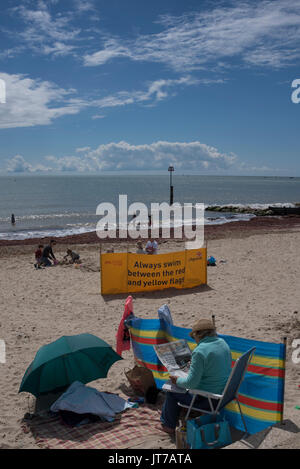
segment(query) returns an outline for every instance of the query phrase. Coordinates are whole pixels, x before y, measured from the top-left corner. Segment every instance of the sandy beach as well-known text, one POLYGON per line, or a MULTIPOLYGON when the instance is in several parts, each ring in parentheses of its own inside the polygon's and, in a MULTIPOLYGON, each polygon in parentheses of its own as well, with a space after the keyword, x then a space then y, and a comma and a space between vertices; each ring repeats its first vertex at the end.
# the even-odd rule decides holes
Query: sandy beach
MULTIPOLYGON (((263 341, 280 342, 284 336, 288 337, 284 417, 300 426, 300 411, 294 408, 300 404, 300 365, 294 364, 291 359, 293 338, 300 338, 300 291, 299 287, 300 269, 300 221, 298 217, 284 219, 272 218, 242 223, 230 223, 222 227, 211 227, 205 232, 208 243, 208 255, 217 258, 217 267, 208 267, 208 285, 188 290, 171 290, 133 295, 135 315, 146 318, 157 318, 157 309, 165 303, 169 305, 175 325, 189 328, 199 318, 215 315, 218 332, 263 341)), ((93 234, 75 238, 61 239, 54 249, 58 260, 65 254, 67 244, 82 256, 83 267, 61 266, 38 270, 34 268, 35 241, 0 243, 1 312, 0 317, 0 338, 6 342, 6 364, 0 364, 0 448, 39 448, 32 435, 23 431, 20 425, 25 414, 34 410, 34 397, 26 393, 17 394, 24 373, 39 347, 62 336, 88 332, 99 336, 115 347, 115 334, 122 316, 127 295, 101 297, 99 268, 100 252, 99 244, 93 234)), ((107 379, 98 380, 90 384, 100 390, 117 393, 124 397, 122 386, 127 383, 123 369, 133 366, 133 355, 130 351, 124 353, 124 360, 115 363, 109 371, 107 379)), ((146 440, 144 448, 175 448, 168 435, 158 432, 146 440)), ((181 240, 160 241, 160 251, 181 250, 184 246, 181 240)), ((118 249, 135 251, 135 245, 130 241, 118 244, 118 249)), ((111 246, 109 242, 102 245, 104 252, 111 246)))

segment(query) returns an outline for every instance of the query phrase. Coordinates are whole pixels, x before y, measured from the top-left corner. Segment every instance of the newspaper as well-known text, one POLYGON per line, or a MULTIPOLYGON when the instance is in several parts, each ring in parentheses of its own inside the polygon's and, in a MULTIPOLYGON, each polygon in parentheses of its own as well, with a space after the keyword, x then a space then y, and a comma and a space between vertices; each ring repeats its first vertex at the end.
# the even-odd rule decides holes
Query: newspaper
POLYGON ((167 369, 170 374, 174 376, 181 377, 185 378, 188 374, 191 358, 191 351, 186 340, 182 339, 176 341, 163 344, 155 345, 154 346, 155 351, 158 357, 161 362, 167 369))

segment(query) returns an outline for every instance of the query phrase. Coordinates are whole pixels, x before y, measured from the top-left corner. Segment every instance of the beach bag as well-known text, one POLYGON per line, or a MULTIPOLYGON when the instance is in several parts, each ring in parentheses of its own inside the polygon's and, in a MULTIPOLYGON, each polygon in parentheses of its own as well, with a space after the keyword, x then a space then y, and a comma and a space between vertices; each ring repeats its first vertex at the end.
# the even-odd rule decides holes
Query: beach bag
POLYGON ((135 365, 133 369, 126 371, 125 369, 125 374, 132 388, 136 394, 141 396, 145 396, 150 388, 156 388, 156 386, 152 372, 147 368, 140 366, 135 365))
POLYGON ((232 443, 230 430, 228 422, 221 416, 203 415, 192 420, 187 420, 187 446, 191 449, 212 449, 226 446, 232 443))
POLYGON ((207 265, 211 266, 215 266, 216 264, 216 259, 212 256, 211 255, 207 261, 207 265))

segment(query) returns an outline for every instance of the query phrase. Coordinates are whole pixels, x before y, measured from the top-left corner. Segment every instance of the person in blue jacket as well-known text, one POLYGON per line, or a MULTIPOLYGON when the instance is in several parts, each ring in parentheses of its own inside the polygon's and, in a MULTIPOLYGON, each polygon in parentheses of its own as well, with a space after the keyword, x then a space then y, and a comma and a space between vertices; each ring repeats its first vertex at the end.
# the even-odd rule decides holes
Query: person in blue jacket
MULTIPOLYGON (((212 321, 205 319, 201 319, 194 324, 190 335, 197 343, 196 348, 192 352, 190 368, 186 378, 170 376, 170 380, 178 387, 187 389, 197 389, 218 394, 222 394, 231 371, 231 353, 228 345, 223 339, 217 336, 216 330, 212 321)), ((161 429, 167 433, 174 434, 180 411, 180 407, 177 402, 188 405, 190 404, 192 397, 189 393, 185 393, 167 392, 165 401, 162 409, 161 420, 162 425, 161 429)), ((208 399, 198 395, 193 406, 203 408, 209 409, 208 399)), ((213 403, 217 401, 212 400, 213 403)))

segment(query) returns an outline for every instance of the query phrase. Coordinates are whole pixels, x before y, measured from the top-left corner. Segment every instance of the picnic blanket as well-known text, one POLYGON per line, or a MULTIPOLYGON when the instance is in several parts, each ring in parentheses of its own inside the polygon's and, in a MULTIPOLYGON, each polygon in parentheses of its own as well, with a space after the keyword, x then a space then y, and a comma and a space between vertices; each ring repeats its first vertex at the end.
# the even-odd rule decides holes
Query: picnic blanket
POLYGON ((23 431, 27 433, 31 432, 40 447, 48 449, 126 449, 138 444, 142 444, 147 441, 147 436, 159 433, 160 413, 159 409, 153 409, 146 407, 140 407, 136 409, 129 409, 117 416, 113 422, 100 422, 84 425, 77 427, 70 427, 63 423, 60 417, 42 413, 30 420, 24 420, 23 425, 23 431))

